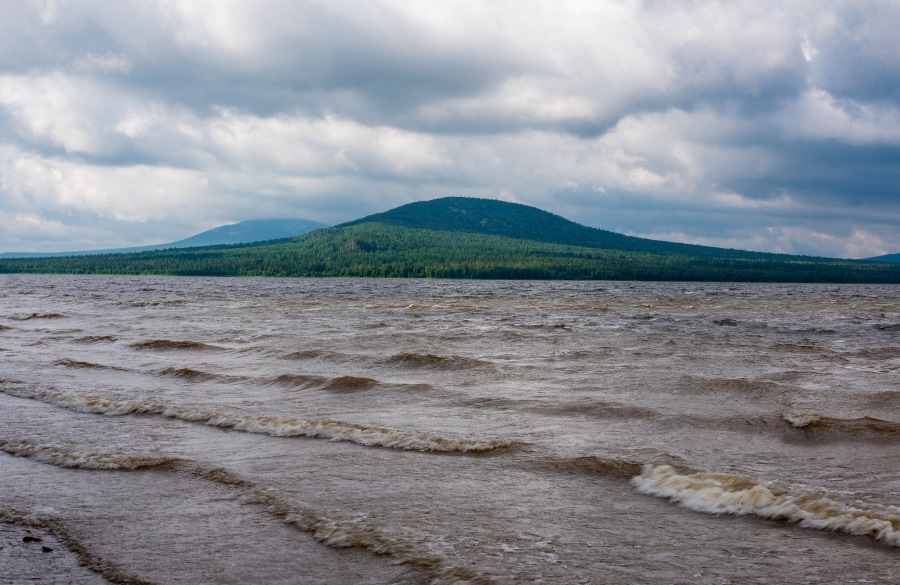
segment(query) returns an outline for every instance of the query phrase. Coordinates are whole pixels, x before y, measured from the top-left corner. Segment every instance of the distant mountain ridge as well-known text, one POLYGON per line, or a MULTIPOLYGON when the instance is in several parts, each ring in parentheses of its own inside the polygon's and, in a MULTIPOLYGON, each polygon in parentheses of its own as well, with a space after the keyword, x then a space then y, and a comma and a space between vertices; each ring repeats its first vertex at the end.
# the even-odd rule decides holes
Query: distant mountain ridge
POLYGON ((893 254, 889 254, 873 257, 863 259, 869 261, 881 262, 900 263, 900 253, 895 253, 893 254))
POLYGON ((234 224, 230 224, 211 229, 178 241, 156 245, 110 249, 49 253, 23 253, 13 252, 0 254, 0 258, 31 258, 130 253, 177 248, 219 245, 246 244, 262 241, 289 238, 329 226, 314 221, 303 219, 261 219, 244 221, 234 224))
POLYGON ((629 280, 749 282, 900 283, 900 264, 754 252, 651 240, 584 226, 538 208, 495 200, 460 197, 451 197, 413 203, 346 223, 285 239, 242 244, 75 257, 0 259, 0 273, 146 274, 196 276, 363 277, 482 279, 629 280))

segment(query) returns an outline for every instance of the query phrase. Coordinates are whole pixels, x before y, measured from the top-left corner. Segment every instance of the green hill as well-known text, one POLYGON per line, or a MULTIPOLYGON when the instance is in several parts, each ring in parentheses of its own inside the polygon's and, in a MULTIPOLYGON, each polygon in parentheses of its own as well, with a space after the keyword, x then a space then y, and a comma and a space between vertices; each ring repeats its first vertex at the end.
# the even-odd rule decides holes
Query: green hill
POLYGON ((243 276, 329 276, 533 279, 579 279, 807 282, 900 282, 900 265, 892 264, 739 251, 647 240, 586 227, 528 206, 481 199, 447 198, 407 205, 379 214, 289 239, 253 244, 63 258, 1 260, 0 272, 26 272, 243 276))
POLYGON ((773 255, 769 254, 669 242, 629 236, 605 230, 588 227, 543 210, 520 204, 487 199, 459 197, 447 197, 428 201, 413 203, 346 223, 338 227, 375 223, 412 228, 491 235, 573 246, 661 254, 677 254, 723 258, 764 258, 773 255))

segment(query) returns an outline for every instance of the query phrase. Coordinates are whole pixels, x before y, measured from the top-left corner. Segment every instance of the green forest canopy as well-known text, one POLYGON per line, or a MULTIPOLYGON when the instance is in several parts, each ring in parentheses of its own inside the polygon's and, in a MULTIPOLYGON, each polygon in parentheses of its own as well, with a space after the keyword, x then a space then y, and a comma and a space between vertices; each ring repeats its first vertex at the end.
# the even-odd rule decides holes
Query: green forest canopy
POLYGON ((146 274, 169 275, 318 277, 329 276, 503 279, 595 279, 624 280, 900 283, 900 265, 883 263, 752 252, 649 240, 583 226, 533 207, 485 199, 453 197, 411 204, 331 228, 318 230, 295 238, 244 245, 218 246, 105 255, 0 260, 0 272, 95 274, 146 274))

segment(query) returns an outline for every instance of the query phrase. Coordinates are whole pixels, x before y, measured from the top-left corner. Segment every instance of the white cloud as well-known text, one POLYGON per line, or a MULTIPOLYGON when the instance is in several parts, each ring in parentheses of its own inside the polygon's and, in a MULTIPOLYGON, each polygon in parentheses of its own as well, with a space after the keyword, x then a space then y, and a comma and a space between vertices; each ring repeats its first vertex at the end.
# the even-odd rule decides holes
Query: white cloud
MULTIPOLYGON (((51 209, 60 214, 86 212, 101 218, 130 223, 172 217, 175 211, 197 215, 199 205, 213 202, 207 190, 208 179, 201 173, 164 167, 132 166, 92 166, 60 159, 50 159, 6 149, 0 164, 0 179, 5 201, 15 207, 27 206, 32 209, 51 209)), ((23 217, 30 217, 29 213, 23 210, 23 217)))
POLYGON ((86 237, 146 238, 136 225, 157 229, 167 217, 205 229, 213 214, 231 221, 262 213, 309 215, 313 220, 338 221, 420 198, 465 194, 500 197, 549 208, 592 224, 631 231, 709 238, 708 227, 729 212, 756 231, 718 224, 719 240, 763 250, 798 246, 803 237, 822 250, 861 250, 893 245, 880 225, 900 216, 895 164, 900 138, 899 6, 889 2, 857 3, 841 0, 699 2, 595 1, 447 2, 258 0, 138 1, 10 0, 0 6, 0 192, 7 220, 21 226, 32 220, 69 229, 94 221, 105 226, 86 237), (789 228, 792 221, 798 235, 757 239, 768 227, 789 228))

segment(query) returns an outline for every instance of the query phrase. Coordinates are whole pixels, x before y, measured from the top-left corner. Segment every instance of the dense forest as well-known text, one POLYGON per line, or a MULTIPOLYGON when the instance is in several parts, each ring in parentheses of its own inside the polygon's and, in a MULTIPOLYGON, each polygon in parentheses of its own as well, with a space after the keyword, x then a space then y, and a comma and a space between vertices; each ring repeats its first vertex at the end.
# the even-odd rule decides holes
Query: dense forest
POLYGON ((750 252, 647 240, 586 227, 531 207, 481 199, 449 198, 407 205, 385 213, 289 239, 254 244, 150 251, 140 253, 0 260, 0 272, 96 274, 130 274, 305 277, 332 276, 497 279, 563 279, 806 282, 871 282, 900 283, 900 265, 750 252))

